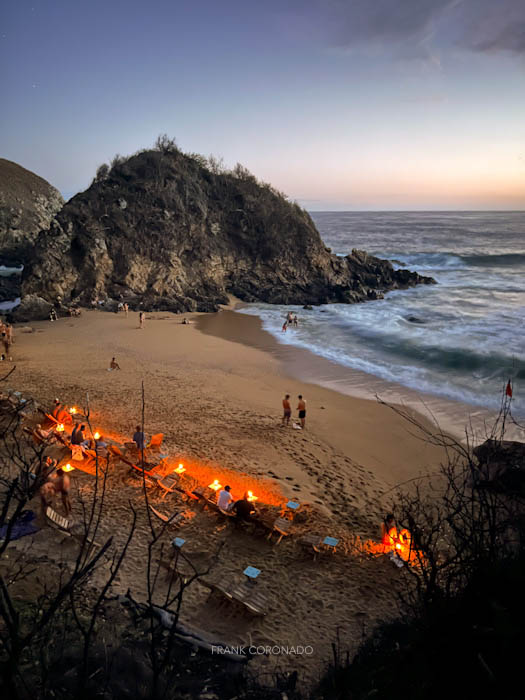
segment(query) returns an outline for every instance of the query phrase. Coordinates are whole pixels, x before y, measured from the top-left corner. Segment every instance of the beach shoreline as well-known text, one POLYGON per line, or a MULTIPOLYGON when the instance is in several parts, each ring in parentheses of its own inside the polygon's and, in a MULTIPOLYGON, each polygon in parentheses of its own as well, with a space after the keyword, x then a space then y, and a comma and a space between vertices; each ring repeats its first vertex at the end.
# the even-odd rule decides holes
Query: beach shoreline
MULTIPOLYGON (((304 684, 313 684, 330 656, 332 643, 338 634, 345 648, 356 648, 362 638, 364 621, 368 631, 397 612, 392 597, 402 582, 397 569, 384 557, 363 562, 345 550, 314 565, 298 544, 301 533, 318 533, 348 542, 357 537, 378 542, 384 513, 392 507, 394 486, 438 469, 445 452, 419 439, 406 421, 389 408, 369 399, 357 398, 289 376, 284 363, 272 352, 201 331, 202 324, 219 324, 223 334, 231 334, 230 322, 244 326, 243 333, 257 327, 257 319, 224 311, 214 315, 148 313, 144 329, 139 328, 138 313, 118 314, 86 310, 80 317, 16 327, 13 360, 16 370, 2 385, 2 391, 20 391, 49 409, 56 396, 67 406, 86 407, 88 396, 92 429, 119 441, 128 441, 142 413, 142 383, 145 391, 145 426, 148 439, 153 433, 163 433, 162 450, 174 461, 221 479, 238 472, 240 478, 274 485, 284 506, 290 498, 303 504, 307 520, 279 545, 234 529, 211 512, 181 501, 175 493, 164 499, 157 489, 150 497, 155 507, 167 513, 181 507, 191 515, 180 530, 189 554, 210 559, 220 549, 221 555, 210 576, 215 580, 239 581, 247 565, 261 570, 258 585, 268 601, 267 616, 254 627, 215 609, 199 586, 188 588, 182 610, 182 622, 235 644, 311 645, 316 653, 307 657, 273 658, 260 656, 250 662, 258 671, 297 670, 304 684), (291 394, 294 420, 298 393, 307 399, 306 431, 281 427, 281 401, 285 392, 291 394), (122 370, 107 371, 113 356, 122 370)), ((132 594, 135 600, 145 600, 147 589, 141 566, 146 562, 149 527, 141 482, 131 478, 126 464, 115 464, 109 471, 103 518, 96 540, 112 537, 116 548, 125 541, 132 503, 137 515, 136 532, 111 593, 118 595, 132 594)), ((77 470, 71 472, 74 519, 82 517, 80 501, 92 493, 93 477, 77 470)), ((60 549, 49 545, 54 535, 45 527, 35 535, 34 551, 60 555, 60 549)), ((234 498, 242 497, 238 486, 234 498)))
MULTIPOLYGON (((336 363, 309 350, 289 344, 282 344, 269 332, 264 329, 259 316, 238 313, 247 304, 233 301, 219 314, 200 314, 196 320, 197 328, 202 332, 266 352, 277 359, 282 365, 282 373, 286 376, 331 390, 343 395, 375 402, 379 401, 415 412, 440 430, 464 442, 468 433, 470 444, 482 443, 487 437, 487 432, 497 418, 497 414, 489 409, 414 390, 402 385, 336 363)), ((507 427, 509 439, 519 439, 519 435, 512 425, 507 427)), ((295 332, 292 327, 289 332, 295 332)))

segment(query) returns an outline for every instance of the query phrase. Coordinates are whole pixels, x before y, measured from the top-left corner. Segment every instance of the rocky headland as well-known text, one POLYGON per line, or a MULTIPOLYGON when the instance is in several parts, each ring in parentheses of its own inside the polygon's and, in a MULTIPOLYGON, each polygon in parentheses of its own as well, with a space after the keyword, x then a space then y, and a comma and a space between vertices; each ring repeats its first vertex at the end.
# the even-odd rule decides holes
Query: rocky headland
POLYGON ((0 264, 8 267, 21 265, 31 256, 32 248, 40 231, 48 228, 52 220, 64 205, 64 201, 59 191, 42 178, 11 161, 0 158, 0 264))
POLYGON ((132 308, 176 311, 214 311, 232 295, 244 301, 307 305, 334 302, 352 303, 380 298, 385 291, 434 281, 409 270, 394 270, 392 264, 356 250, 345 257, 335 255, 326 247, 308 213, 267 184, 261 183, 241 165, 228 172, 214 168, 201 156, 184 154, 174 147, 144 151, 100 168, 90 188, 72 198, 40 233, 31 251, 24 257, 23 302, 16 312, 17 321, 46 317, 52 305, 90 304, 95 300, 104 300, 109 308, 119 300, 126 300, 132 308))

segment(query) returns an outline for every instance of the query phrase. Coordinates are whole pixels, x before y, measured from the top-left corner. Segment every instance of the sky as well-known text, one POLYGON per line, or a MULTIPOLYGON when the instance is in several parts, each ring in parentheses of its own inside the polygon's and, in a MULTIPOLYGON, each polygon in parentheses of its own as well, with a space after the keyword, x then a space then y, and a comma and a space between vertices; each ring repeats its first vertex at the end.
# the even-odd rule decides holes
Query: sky
POLYGON ((3 0, 0 11, 0 155, 41 175, 62 192, 66 199, 89 186, 98 166, 118 154, 127 155, 150 146, 161 132, 175 138, 181 150, 222 157, 229 167, 238 162, 310 210, 525 209, 525 0, 184 0, 3 0))

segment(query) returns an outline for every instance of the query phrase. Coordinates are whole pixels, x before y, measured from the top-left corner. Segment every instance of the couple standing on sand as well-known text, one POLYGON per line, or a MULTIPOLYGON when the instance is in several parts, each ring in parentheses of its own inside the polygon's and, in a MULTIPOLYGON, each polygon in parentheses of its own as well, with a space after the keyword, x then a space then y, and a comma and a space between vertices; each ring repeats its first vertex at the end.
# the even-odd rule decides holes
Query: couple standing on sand
MULTIPOLYGON (((286 394, 282 401, 283 408, 282 427, 289 425, 291 414, 290 395, 286 394)), ((305 428, 306 408, 306 401, 301 394, 298 397, 298 404, 297 408, 298 412, 298 417, 300 421, 301 427, 303 429, 305 428)))

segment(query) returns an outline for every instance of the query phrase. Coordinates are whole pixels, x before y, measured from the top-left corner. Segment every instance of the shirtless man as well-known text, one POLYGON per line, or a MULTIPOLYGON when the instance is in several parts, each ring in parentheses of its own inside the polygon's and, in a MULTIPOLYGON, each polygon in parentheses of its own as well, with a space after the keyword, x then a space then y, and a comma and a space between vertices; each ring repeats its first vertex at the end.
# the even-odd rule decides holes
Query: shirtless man
POLYGON ((302 430, 305 428, 306 408, 306 402, 300 394, 298 397, 298 407, 297 405, 298 416, 300 420, 302 430))
POLYGON ((139 320, 140 328, 142 329, 144 328, 145 314, 142 310, 139 315, 139 320))
POLYGON ((110 365, 109 369, 112 370, 119 370, 121 369, 119 365, 116 361, 115 357, 113 357, 110 363, 110 365))
POLYGON ((48 506, 52 505, 56 493, 53 482, 46 481, 40 489, 41 511, 42 517, 44 517, 48 506))
POLYGON ((72 509, 69 495, 70 487, 70 478, 60 467, 52 478, 51 484, 53 485, 55 492, 61 494, 63 506, 65 511, 66 517, 69 515, 72 509))
POLYGON ((290 395, 286 394, 282 402, 283 409, 282 426, 289 425, 291 414, 290 395))

